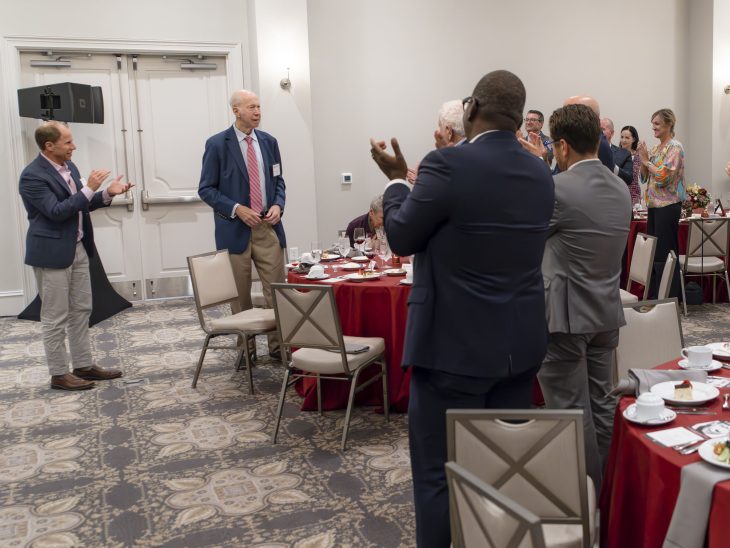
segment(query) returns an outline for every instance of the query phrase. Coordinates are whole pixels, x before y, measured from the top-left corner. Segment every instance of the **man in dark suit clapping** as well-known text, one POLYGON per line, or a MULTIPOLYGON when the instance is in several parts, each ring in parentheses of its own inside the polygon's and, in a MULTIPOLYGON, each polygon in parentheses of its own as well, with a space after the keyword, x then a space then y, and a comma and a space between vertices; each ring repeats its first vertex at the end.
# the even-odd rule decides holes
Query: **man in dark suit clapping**
POLYGON ((413 366, 410 390, 409 429, 416 515, 417 540, 419 547, 448 547, 450 542, 447 487, 444 466, 447 457, 445 413, 452 408, 529 408, 533 381, 545 352, 547 340, 541 263, 554 199, 554 185, 547 165, 521 148, 515 133, 523 118, 525 88, 518 77, 507 71, 494 71, 481 78, 470 97, 464 99, 464 123, 468 144, 431 151, 421 162, 415 186, 406 182, 407 165, 395 139, 391 140, 395 155, 385 153, 385 144, 371 141, 373 157, 390 181, 384 195, 385 230, 392 250, 400 255, 415 255, 414 281, 408 300, 409 307, 403 366, 413 366))

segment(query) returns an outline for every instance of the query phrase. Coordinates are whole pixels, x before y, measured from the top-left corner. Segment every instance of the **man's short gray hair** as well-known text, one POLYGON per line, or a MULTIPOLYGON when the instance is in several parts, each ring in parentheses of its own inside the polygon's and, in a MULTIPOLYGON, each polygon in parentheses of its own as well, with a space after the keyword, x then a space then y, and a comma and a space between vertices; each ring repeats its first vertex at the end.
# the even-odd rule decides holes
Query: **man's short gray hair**
POLYGON ((370 209, 375 213, 378 213, 383 211, 383 196, 382 194, 373 198, 370 205, 370 209))
POLYGON ((451 127, 455 134, 462 138, 465 137, 465 132, 463 122, 463 117, 464 111, 462 101, 458 100, 454 100, 443 103, 439 111, 439 121, 448 126, 451 127))

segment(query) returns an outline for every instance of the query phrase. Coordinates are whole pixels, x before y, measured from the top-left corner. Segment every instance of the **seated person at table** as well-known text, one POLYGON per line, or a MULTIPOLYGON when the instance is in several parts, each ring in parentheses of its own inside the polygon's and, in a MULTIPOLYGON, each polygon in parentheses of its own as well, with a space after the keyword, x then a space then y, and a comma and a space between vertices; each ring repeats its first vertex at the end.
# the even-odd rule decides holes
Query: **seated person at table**
POLYGON ((365 214, 357 217, 350 222, 346 230, 346 234, 350 241, 350 246, 355 248, 354 235, 355 228, 363 228, 365 233, 365 237, 372 239, 376 236, 376 230, 383 226, 383 194, 372 199, 369 211, 365 214))

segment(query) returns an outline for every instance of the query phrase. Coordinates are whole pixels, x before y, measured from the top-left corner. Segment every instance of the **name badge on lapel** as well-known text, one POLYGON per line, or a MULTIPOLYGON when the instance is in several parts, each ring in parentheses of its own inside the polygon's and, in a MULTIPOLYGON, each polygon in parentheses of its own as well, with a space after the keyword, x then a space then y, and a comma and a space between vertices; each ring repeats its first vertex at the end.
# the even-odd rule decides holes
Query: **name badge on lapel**
POLYGON ((275 178, 276 177, 281 175, 281 168, 280 164, 277 163, 272 165, 272 174, 275 178))

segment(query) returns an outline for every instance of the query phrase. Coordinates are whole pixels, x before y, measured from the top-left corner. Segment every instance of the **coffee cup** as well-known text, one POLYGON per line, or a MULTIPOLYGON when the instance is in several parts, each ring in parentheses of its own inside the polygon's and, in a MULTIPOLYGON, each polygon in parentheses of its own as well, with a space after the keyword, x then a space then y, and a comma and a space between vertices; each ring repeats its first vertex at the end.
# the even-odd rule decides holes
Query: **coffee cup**
POLYGON ((313 257, 311 253, 307 252, 301 254, 300 262, 304 263, 308 263, 310 264, 314 263, 313 257))
POLYGON ((712 349, 706 346, 692 346, 683 348, 681 352, 682 356, 686 358, 688 367, 695 367, 700 368, 709 366, 712 361, 712 349))
POLYGON ((406 264, 402 264, 402 269, 406 271, 406 276, 405 278, 406 282, 411 283, 413 282, 413 264, 409 263, 404 263, 406 264))
POLYGON ((325 276, 324 267, 321 265, 314 265, 310 268, 308 276, 311 278, 322 278, 325 276))
POLYGON ((640 394, 635 403, 635 419, 642 421, 646 421, 660 418, 665 408, 664 405, 664 400, 659 396, 650 392, 647 392, 640 394))

